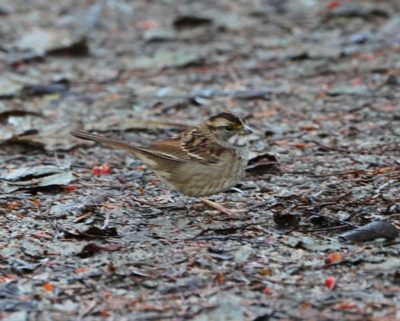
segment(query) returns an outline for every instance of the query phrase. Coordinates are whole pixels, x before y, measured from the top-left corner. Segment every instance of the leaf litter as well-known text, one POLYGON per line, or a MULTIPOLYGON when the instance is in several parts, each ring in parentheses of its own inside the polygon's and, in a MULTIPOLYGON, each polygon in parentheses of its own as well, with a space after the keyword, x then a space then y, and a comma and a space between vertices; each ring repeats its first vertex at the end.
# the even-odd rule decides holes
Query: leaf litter
POLYGON ((42 165, 42 166, 19 168, 1 176, 0 177, 0 189, 7 193, 13 192, 20 189, 31 189, 59 185, 67 185, 72 182, 75 178, 72 172, 67 170, 64 168, 48 165, 42 165))
POLYGON ((3 42, 0 60, 6 68, 0 79, 0 170, 1 174, 0 221, 3 231, 0 241, 0 292, 1 318, 8 320, 41 320, 48 317, 59 320, 101 320, 105 318, 133 320, 216 320, 369 319, 397 319, 399 248, 398 240, 400 176, 398 138, 399 121, 397 59, 399 7, 396 1, 352 1, 351 5, 341 1, 242 2, 186 3, 110 2, 87 4, 72 0, 47 6, 5 0, 0 7, 3 42), (171 136, 221 110, 240 112, 258 132, 251 140, 252 157, 246 178, 233 190, 212 196, 212 200, 242 211, 235 220, 165 188, 145 166, 128 154, 72 138, 69 131, 82 128, 144 145, 171 136), (68 166, 60 165, 60 161, 73 159, 68 166))

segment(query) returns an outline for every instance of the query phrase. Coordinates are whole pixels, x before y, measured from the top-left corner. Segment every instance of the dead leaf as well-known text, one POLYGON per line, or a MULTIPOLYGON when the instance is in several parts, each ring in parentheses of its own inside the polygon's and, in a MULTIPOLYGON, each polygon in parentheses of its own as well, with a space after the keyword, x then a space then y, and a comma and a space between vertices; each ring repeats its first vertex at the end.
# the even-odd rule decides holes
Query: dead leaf
POLYGON ((64 237, 67 238, 74 238, 82 240, 87 240, 103 238, 112 237, 116 237, 118 236, 118 232, 116 228, 114 227, 107 228, 105 229, 101 229, 95 226, 91 226, 85 230, 81 231, 77 230, 73 231, 64 231, 64 237))
POLYGON ((40 113, 31 111, 15 109, 11 109, 13 110, 9 110, 1 111, 0 114, 0 121, 12 116, 21 117, 28 115, 31 116, 39 117, 43 117, 44 116, 40 113))
POLYGON ((256 175, 260 175, 268 173, 269 174, 279 174, 283 173, 281 171, 280 164, 276 156, 266 153, 264 153, 252 158, 248 161, 248 166, 247 164, 246 172, 256 175))
POLYGON ((301 216, 297 214, 288 213, 280 214, 277 213, 273 215, 274 222, 278 228, 283 229, 292 229, 298 226, 301 220, 301 216))
POLYGON ((49 124, 48 123, 40 127, 44 130, 37 131, 31 134, 21 134, 12 138, 8 141, 15 143, 26 144, 34 146, 37 148, 42 148, 48 151, 61 150, 69 150, 77 145, 91 145, 91 142, 87 141, 83 141, 75 138, 70 135, 71 128, 69 124, 59 124, 61 123, 49 124))
POLYGON ((173 22, 174 29, 175 28, 179 30, 202 27, 211 25, 213 20, 207 17, 204 17, 192 15, 184 15, 182 16, 178 16, 173 22))
POLYGON ((4 192, 9 193, 19 189, 27 189, 57 185, 67 185, 75 179, 71 171, 56 166, 46 165, 41 166, 20 168, 12 171, 4 175, 0 176, 0 187, 4 192))
POLYGON ((21 50, 29 50, 36 53, 43 54, 45 53, 55 55, 67 54, 77 56, 83 56, 89 54, 89 49, 86 38, 82 37, 83 38, 74 39, 70 33, 64 30, 58 29, 54 30, 46 29, 36 28, 24 34, 15 44, 16 47, 21 50))
POLYGON ((146 41, 151 42, 158 42, 172 40, 176 38, 177 36, 175 32, 172 28, 168 28, 162 27, 164 28, 160 28, 148 29, 144 31, 143 37, 146 41))
POLYGON ((50 215, 54 216, 58 218, 64 217, 68 215, 78 215, 89 211, 94 207, 102 204, 106 197, 106 193, 100 193, 102 194, 92 195, 86 196, 73 199, 67 200, 61 203, 53 205, 50 209, 50 215))
POLYGON ((43 84, 27 85, 23 87, 21 91, 21 95, 26 96, 40 96, 56 94, 63 94, 68 91, 69 87, 65 84, 58 83, 55 83, 51 84, 43 84))
POLYGON ((381 220, 383 221, 376 221, 346 232, 340 235, 339 238, 340 240, 349 241, 357 243, 372 241, 376 239, 382 238, 388 240, 392 240, 399 236, 399 231, 393 224, 388 221, 381 220))
POLYGON ((23 84, 8 77, 3 76, 1 77, 0 78, 0 98, 11 98, 17 95, 22 88, 23 88, 23 84))
POLYGON ((124 244, 116 243, 109 243, 103 244, 89 243, 82 248, 81 252, 76 255, 82 258, 85 258, 93 256, 98 253, 104 251, 112 252, 114 251, 118 251, 125 247, 125 245, 124 244))
POLYGON ((159 50, 151 56, 147 55, 135 57, 133 60, 130 58, 125 60, 125 64, 126 68, 131 69, 150 69, 168 67, 184 67, 202 64, 203 58, 199 52, 189 51, 186 50, 182 51, 175 51, 159 50))
POLYGON ((366 87, 362 86, 340 86, 342 87, 337 87, 333 88, 325 93, 329 96, 350 95, 365 96, 369 96, 373 93, 366 87))

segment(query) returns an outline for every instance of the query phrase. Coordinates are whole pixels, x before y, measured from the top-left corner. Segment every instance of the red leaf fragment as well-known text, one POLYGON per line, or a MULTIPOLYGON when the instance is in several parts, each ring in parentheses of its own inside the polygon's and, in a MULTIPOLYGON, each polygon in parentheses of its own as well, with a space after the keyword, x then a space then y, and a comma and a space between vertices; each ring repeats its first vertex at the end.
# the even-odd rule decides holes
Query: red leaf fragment
POLYGON ((8 274, 0 276, 0 283, 4 283, 9 282, 16 279, 18 276, 15 274, 8 274))
POLYGON ((137 22, 136 25, 137 28, 143 30, 149 30, 154 29, 159 27, 159 22, 158 22, 154 20, 141 20, 137 22))
POLYGON ((41 204, 41 201, 38 199, 33 199, 32 202, 33 203, 35 207, 39 208, 41 204))
POLYGON ((325 281, 325 285, 328 289, 333 290, 336 286, 337 281, 335 277, 333 276, 328 277, 325 281))
POLYGON ((225 275, 221 273, 218 273, 215 277, 215 281, 219 284, 223 284, 225 281, 225 275))
POLYGON ((111 262, 110 262, 107 267, 107 272, 112 273, 116 273, 117 269, 116 265, 115 267, 114 264, 111 262))
POLYGON ((92 169, 92 171, 93 175, 98 176, 109 174, 110 174, 111 170, 111 169, 108 164, 109 163, 104 163, 100 166, 94 166, 92 169))
POLYGON ((337 8, 341 6, 341 4, 340 0, 331 0, 326 6, 327 9, 332 10, 337 8))
POLYGON ((21 202, 17 201, 9 201, 11 202, 7 202, 5 207, 10 210, 15 210, 20 208, 22 204, 21 202))
POLYGON ((67 185, 63 187, 67 192, 73 192, 78 189, 78 186, 74 185, 67 185))
POLYGON ((334 264, 342 261, 343 259, 343 255, 339 252, 333 252, 329 254, 328 254, 325 260, 325 263, 328 264, 334 264))
POLYGON ((106 309, 102 309, 100 312, 101 316, 104 317, 109 317, 111 315, 110 311, 106 309))
POLYGON ((90 271, 90 269, 86 267, 83 267, 75 269, 74 273, 77 274, 85 273, 89 271, 90 271))
POLYGON ((54 285, 48 282, 44 283, 44 285, 43 283, 42 288, 48 292, 52 292, 54 289, 54 285))
POLYGON ((360 313, 365 313, 365 312, 362 308, 358 306, 354 303, 353 302, 349 302, 343 301, 345 302, 341 302, 334 306, 338 309, 344 311, 352 310, 353 312, 360 313))
POLYGON ((304 150, 305 149, 309 146, 308 145, 303 143, 298 143, 294 144, 294 146, 295 148, 304 150))
POLYGON ((136 166, 135 170, 139 171, 143 171, 147 169, 147 166, 145 165, 140 165, 136 166))
POLYGON ((49 240, 53 238, 53 236, 52 236, 45 231, 40 230, 38 231, 34 232, 30 235, 38 239, 45 239, 49 240))
POLYGON ((268 287, 264 287, 266 288, 263 288, 262 292, 266 295, 271 295, 272 293, 272 289, 268 287))
POLYGON ((350 302, 344 302, 340 303, 337 307, 339 308, 337 309, 344 310, 350 310, 355 308, 356 307, 357 307, 354 303, 350 302))

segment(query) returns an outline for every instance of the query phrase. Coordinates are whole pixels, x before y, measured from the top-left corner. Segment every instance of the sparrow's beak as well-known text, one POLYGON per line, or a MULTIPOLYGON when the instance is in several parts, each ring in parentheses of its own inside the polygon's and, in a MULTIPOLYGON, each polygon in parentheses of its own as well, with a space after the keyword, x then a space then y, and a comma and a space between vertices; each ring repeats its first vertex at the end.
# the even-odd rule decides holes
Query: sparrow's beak
POLYGON ((252 128, 247 125, 244 125, 241 131, 242 135, 249 135, 253 133, 255 131, 252 128))

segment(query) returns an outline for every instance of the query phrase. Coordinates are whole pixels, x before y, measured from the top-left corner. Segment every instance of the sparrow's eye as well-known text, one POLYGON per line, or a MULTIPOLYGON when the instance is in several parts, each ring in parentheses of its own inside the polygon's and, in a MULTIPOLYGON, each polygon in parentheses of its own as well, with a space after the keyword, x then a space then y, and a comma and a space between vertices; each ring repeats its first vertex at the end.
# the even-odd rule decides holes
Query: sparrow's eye
POLYGON ((233 126, 225 126, 225 128, 224 129, 229 132, 231 132, 235 129, 234 128, 233 126))

